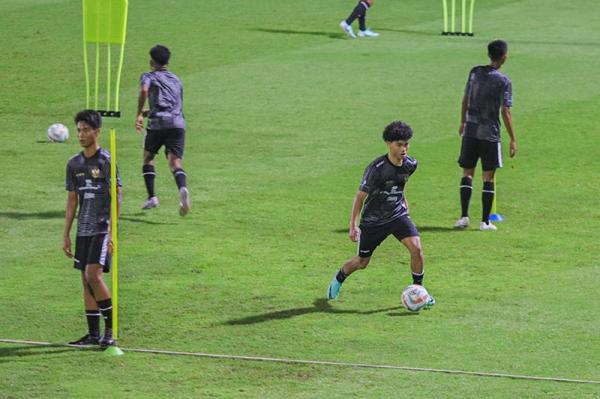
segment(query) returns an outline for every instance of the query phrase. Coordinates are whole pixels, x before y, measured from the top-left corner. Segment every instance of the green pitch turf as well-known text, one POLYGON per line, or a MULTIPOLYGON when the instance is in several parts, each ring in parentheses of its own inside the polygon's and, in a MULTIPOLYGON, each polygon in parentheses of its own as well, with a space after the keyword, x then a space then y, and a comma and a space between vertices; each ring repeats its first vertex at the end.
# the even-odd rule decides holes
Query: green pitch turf
MULTIPOLYGON (((124 118, 105 124, 116 127, 125 200, 120 227, 120 346, 127 347, 420 367, 593 380, 600 381, 600 281, 598 175, 600 168, 599 124, 600 3, 594 0, 477 2, 474 38, 441 37, 441 5, 438 0, 378 1, 369 13, 368 24, 382 36, 374 40, 348 40, 337 25, 350 11, 355 1, 240 1, 131 1, 121 102, 124 118), (438 301, 433 310, 412 316, 400 307, 400 292, 410 281, 407 252, 390 238, 378 249, 368 269, 345 282, 339 302, 324 301, 329 278, 355 250, 346 233, 353 196, 365 165, 386 150, 379 136, 384 126, 395 118, 409 122, 415 130, 411 153, 421 164, 406 188, 412 216, 420 228, 426 257, 426 285, 438 301), (498 209, 506 219, 495 234, 450 229, 458 215, 458 126, 461 95, 470 67, 486 61, 485 45, 494 38, 508 39, 511 54, 504 71, 513 79, 515 124, 520 153, 514 160, 505 155, 505 167, 497 174, 498 209), (184 219, 178 217, 175 185, 162 157, 158 158, 157 191, 162 207, 145 213, 140 210, 145 194, 141 173, 141 138, 133 128, 139 74, 147 70, 147 50, 158 42, 172 48, 172 70, 183 78, 188 137, 184 167, 188 172, 193 211, 184 219)), ((65 144, 47 144, 44 130, 55 121, 67 124, 74 135, 72 117, 84 104, 80 1, 4 0, 0 5, 2 61, 0 107, 2 145, 0 149, 0 337, 62 343, 85 334, 79 277, 61 251, 65 202, 64 173, 67 159, 80 150, 74 137, 65 144)), ((311 365, 292 365, 127 353, 121 358, 107 358, 98 352, 0 343, 0 398, 83 397, 440 398, 599 398, 599 385, 311 365)), ((480 178, 476 176, 471 218, 477 222, 480 211, 480 178)))

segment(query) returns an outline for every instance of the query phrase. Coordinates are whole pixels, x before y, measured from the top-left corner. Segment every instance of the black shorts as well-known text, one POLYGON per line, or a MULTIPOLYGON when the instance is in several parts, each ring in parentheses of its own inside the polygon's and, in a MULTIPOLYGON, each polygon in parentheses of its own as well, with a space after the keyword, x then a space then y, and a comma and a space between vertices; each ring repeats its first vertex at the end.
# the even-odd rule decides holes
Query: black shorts
POLYGON ((502 167, 501 145, 500 142, 493 142, 485 140, 481 140, 471 137, 466 136, 462 138, 462 142, 460 156, 458 162, 461 167, 465 169, 471 169, 476 167, 478 159, 481 158, 482 167, 483 171, 491 171, 502 167))
POLYGON ((108 234, 98 234, 91 236, 77 236, 76 243, 74 267, 82 271, 85 270, 86 265, 91 264, 98 264, 103 266, 103 272, 107 274, 110 270, 111 262, 111 258, 108 252, 108 247, 110 235, 108 234))
POLYGON ((376 248, 390 235, 393 235, 400 241, 405 238, 410 237, 419 236, 418 230, 408 215, 406 215, 384 225, 371 227, 365 226, 360 226, 361 232, 358 244, 358 257, 365 258, 371 257, 376 248))
POLYGON ((177 128, 173 128, 169 129, 158 129, 160 130, 147 129, 144 140, 144 150, 145 150, 153 154, 157 154, 162 146, 165 145, 165 155, 171 153, 181 159, 183 158, 185 143, 185 129, 177 128))

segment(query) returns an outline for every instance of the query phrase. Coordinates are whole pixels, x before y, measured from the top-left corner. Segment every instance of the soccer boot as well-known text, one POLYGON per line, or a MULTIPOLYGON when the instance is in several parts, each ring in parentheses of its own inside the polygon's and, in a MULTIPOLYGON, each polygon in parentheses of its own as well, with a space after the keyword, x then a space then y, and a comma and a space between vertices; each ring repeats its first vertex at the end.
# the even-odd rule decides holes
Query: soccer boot
POLYGON ((337 273, 333 276, 328 289, 328 293, 327 295, 328 299, 333 300, 337 299, 342 286, 342 283, 339 282, 336 277, 337 273))
POLYGON ((181 188, 179 192, 179 214, 182 216, 186 216, 190 209, 190 197, 188 189, 185 187, 181 187, 181 188))
POLYGON ((155 196, 153 196, 145 201, 142 206, 142 209, 148 209, 155 208, 159 206, 159 201, 157 197, 155 196))
POLYGON ((350 38, 355 39, 356 37, 351 25, 348 25, 344 19, 339 25, 343 30, 350 38))
POLYGON ((481 222, 480 226, 480 230, 483 231, 496 231, 497 229, 497 227, 491 223, 489 222, 481 222))
POLYGON ((434 306, 436 302, 433 296, 429 295, 429 297, 425 306, 424 307, 425 310, 429 309, 433 306, 434 306))
POLYGON ((454 224, 454 228, 460 229, 464 229, 468 227, 469 223, 469 217, 462 217, 457 220, 458 221, 454 224))
POLYGON ((69 342, 68 345, 73 346, 78 346, 85 347, 95 345, 99 345, 100 337, 89 334, 88 334, 75 341, 69 342))
POLYGON ((358 36, 363 37, 378 37, 379 35, 379 33, 374 32, 369 29, 367 29, 363 31, 361 30, 359 30, 358 36))
POLYGON ((103 337, 98 342, 101 348, 106 348, 109 346, 114 346, 115 342, 112 336, 112 329, 107 328, 103 337))

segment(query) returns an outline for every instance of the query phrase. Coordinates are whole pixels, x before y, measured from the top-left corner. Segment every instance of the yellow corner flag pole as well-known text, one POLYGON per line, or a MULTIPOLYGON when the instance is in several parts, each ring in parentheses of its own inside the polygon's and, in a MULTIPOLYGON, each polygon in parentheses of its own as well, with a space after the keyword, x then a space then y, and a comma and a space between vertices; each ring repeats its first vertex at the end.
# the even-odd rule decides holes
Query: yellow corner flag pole
POLYGON ((500 222, 504 220, 501 214, 497 213, 497 195, 498 189, 497 191, 496 179, 494 175, 494 192, 495 190, 491 213, 490 216, 490 221, 496 222, 500 222))
MULTIPOLYGON (((128 8, 128 0, 82 0, 83 14, 83 59, 85 71, 86 93, 86 108, 90 108, 90 104, 93 96, 93 108, 104 117, 120 118, 119 99, 120 81, 124 57, 128 8), (94 50, 94 80, 91 79, 88 51, 90 47, 94 50), (118 48, 120 52, 115 74, 112 55, 113 47, 118 48), (101 91, 106 109, 98 109, 101 91), (105 62, 105 67, 100 69, 101 61, 105 62), (104 79, 99 78, 104 70, 104 79), (90 90, 93 82, 94 88, 90 90)), ((112 268, 113 337, 115 341, 119 338, 118 321, 118 207, 116 129, 110 127, 111 179, 111 229, 113 249, 112 268)), ((112 355, 123 355, 122 351, 115 345, 106 349, 105 353, 112 355)))

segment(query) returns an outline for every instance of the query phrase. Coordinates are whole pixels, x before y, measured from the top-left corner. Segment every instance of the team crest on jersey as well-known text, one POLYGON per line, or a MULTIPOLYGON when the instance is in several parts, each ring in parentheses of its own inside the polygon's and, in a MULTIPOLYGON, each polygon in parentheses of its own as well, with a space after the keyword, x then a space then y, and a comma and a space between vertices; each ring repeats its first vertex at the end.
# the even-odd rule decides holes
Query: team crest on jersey
POLYGON ((90 171, 92 178, 99 178, 101 176, 101 172, 99 168, 95 167, 90 170, 90 171))

